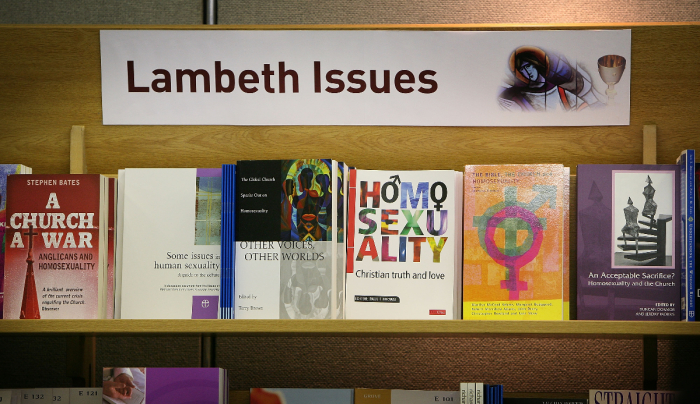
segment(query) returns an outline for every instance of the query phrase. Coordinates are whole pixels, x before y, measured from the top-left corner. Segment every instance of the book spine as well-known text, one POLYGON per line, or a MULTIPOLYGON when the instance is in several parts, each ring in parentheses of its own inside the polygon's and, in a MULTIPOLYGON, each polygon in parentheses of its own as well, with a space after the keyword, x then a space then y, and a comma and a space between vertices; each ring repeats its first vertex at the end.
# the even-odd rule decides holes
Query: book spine
POLYGON ((339 312, 339 318, 344 319, 346 308, 345 298, 347 265, 347 250, 348 234, 347 230, 348 218, 348 178, 349 168, 343 161, 338 165, 341 172, 341 187, 339 190, 339 210, 338 215, 339 219, 338 232, 338 239, 341 243, 340 264, 341 272, 340 282, 337 293, 340 293, 340 302, 341 306, 339 312))
POLYGON ((475 404, 485 404, 484 397, 484 391, 483 393, 484 388, 484 384, 482 383, 475 383, 474 398, 474 400, 475 404))
POLYGON ((469 383, 460 383, 460 404, 468 404, 468 395, 469 383))
POLYGON ((116 208, 115 239, 116 244, 115 249, 114 286, 114 319, 121 319, 122 274, 123 253, 124 211, 125 168, 118 170, 116 191, 117 195, 116 208))
POLYGON ((99 175, 101 187, 100 194, 99 221, 100 230, 99 235, 98 278, 98 318, 102 319, 113 318, 113 313, 108 310, 109 303, 109 299, 113 298, 107 288, 112 286, 108 280, 110 276, 109 271, 109 216, 110 212, 109 203, 111 193, 109 178, 99 175))
POLYGON ((687 284, 686 288, 687 294, 687 321, 695 321, 696 292, 695 259, 695 255, 696 251, 695 246, 696 241, 695 232, 695 207, 696 203, 695 198, 696 195, 695 150, 688 150, 688 162, 687 185, 686 193, 687 197, 687 220, 686 224, 687 228, 687 273, 686 280, 687 284))
MULTIPOLYGON (((696 162, 694 165, 694 170, 695 174, 693 179, 694 181, 694 196, 693 200, 694 202, 694 206, 693 213, 695 219, 698 215, 697 201, 700 200, 700 193, 697 185, 700 181, 700 173, 699 164, 696 162)), ((700 246, 697 237, 694 237, 695 244, 693 247, 693 264, 695 264, 695 259, 698 249, 700 246)), ((700 286, 699 288, 696 281, 695 288, 692 292, 694 300, 695 301, 700 298, 700 286)), ((694 273, 694 280, 695 278, 695 271, 694 273)))
POLYGON ((356 169, 349 169, 348 194, 348 208, 347 233, 346 231, 347 239, 347 274, 354 274, 354 239, 355 225, 354 221, 356 205, 356 169))
POLYGON ((694 150, 684 150, 678 158, 677 163, 680 167, 681 177, 681 189, 680 196, 681 200, 682 234, 681 265, 681 320, 688 321, 695 321, 695 300, 694 247, 695 243, 694 226, 695 173, 694 167, 695 165, 694 150))
POLYGON ((114 319, 115 299, 114 301, 115 286, 114 282, 115 276, 114 272, 115 268, 116 237, 115 234, 117 215, 116 209, 117 197, 117 189, 116 178, 109 178, 108 209, 108 229, 107 264, 107 297, 106 318, 110 319, 114 319))
POLYGON ((331 297, 331 318, 334 319, 342 318, 342 309, 339 296, 340 278, 344 276, 345 272, 340 259, 340 243, 338 230, 340 209, 339 210, 338 199, 340 196, 340 191, 339 187, 343 185, 337 181, 340 176, 338 162, 332 159, 331 166, 331 176, 329 182, 329 186, 331 193, 331 203, 329 207, 331 212, 331 229, 334 229, 330 233, 329 237, 333 244, 331 251, 332 267, 331 280, 331 286, 332 290, 331 297))
POLYGON ((220 288, 219 311, 219 318, 223 319, 227 319, 227 289, 228 281, 227 277, 228 259, 228 246, 229 242, 228 237, 228 208, 228 188, 227 184, 228 176, 227 164, 222 165, 222 192, 221 196, 222 200, 221 207, 221 260, 220 288))
POLYGON ((224 164, 222 167, 222 224, 221 261, 220 318, 225 319, 231 319, 235 318, 233 301, 234 291, 235 235, 235 196, 236 166, 233 164, 224 164))

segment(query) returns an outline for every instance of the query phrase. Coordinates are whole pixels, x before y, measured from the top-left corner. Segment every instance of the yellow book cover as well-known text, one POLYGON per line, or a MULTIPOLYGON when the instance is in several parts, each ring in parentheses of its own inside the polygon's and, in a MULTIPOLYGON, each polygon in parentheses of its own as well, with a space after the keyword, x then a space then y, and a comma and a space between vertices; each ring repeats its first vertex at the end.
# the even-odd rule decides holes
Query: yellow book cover
POLYGON ((563 302, 564 218, 564 195, 565 191, 564 170, 563 165, 544 164, 540 165, 465 165, 464 192, 463 317, 467 320, 562 320, 564 316, 563 302))

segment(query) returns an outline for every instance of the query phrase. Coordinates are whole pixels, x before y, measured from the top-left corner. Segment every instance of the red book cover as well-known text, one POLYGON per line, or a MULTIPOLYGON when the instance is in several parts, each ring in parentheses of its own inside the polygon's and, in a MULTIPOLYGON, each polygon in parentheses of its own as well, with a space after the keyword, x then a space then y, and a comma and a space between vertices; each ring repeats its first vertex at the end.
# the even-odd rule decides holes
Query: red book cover
POLYGON ((100 318, 105 305, 99 301, 104 298, 100 287, 107 277, 102 273, 106 254, 100 249, 105 243, 106 229, 105 216, 101 212, 106 192, 106 186, 102 176, 86 174, 10 176, 8 180, 8 198, 6 208, 5 298, 4 307, 4 317, 10 319, 26 318, 33 319, 77 319, 100 318))

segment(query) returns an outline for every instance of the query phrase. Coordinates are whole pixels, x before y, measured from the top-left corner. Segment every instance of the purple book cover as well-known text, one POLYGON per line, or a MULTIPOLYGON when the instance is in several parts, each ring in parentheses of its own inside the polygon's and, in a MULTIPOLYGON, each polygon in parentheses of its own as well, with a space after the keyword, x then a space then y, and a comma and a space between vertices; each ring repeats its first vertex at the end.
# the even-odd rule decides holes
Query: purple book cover
POLYGON ((220 368, 146 368, 146 397, 145 402, 149 404, 220 404, 220 393, 224 390, 220 383, 220 368))
POLYGON ((578 182, 578 213, 577 318, 581 320, 653 320, 680 321, 680 274, 681 232, 679 187, 680 175, 678 165, 579 165, 577 170, 578 182))

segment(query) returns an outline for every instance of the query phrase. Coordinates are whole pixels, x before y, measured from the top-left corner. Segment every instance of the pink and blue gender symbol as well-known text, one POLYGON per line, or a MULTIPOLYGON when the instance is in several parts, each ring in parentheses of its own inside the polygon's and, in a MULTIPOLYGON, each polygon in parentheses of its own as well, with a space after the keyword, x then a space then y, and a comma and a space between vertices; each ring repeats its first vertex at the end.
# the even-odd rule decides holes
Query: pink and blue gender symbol
POLYGON ((534 212, 538 209, 548 200, 552 209, 556 201, 556 186, 536 186, 532 188, 540 193, 529 203, 517 202, 517 187, 506 187, 504 191, 505 200, 488 208, 483 215, 474 217, 474 227, 478 227, 479 238, 482 249, 497 263, 506 268, 505 280, 501 280, 501 288, 509 291, 509 300, 519 300, 520 292, 528 289, 527 282, 520 281, 520 269, 533 260, 538 254, 542 244, 546 222, 546 218, 538 218, 534 212), (505 231, 505 244, 503 248, 496 243, 496 231, 499 227, 505 231), (518 245, 518 231, 527 231, 527 236, 522 244, 518 245))

